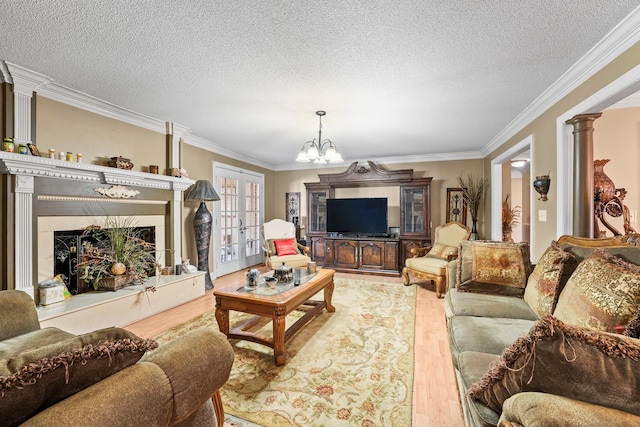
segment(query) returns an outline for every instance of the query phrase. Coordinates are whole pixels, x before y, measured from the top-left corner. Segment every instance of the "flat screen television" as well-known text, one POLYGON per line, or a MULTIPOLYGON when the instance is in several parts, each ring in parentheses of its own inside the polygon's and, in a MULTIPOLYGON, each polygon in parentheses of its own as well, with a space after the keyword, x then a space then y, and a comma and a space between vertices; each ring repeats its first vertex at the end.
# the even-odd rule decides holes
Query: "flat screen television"
POLYGON ((327 199, 327 232, 348 235, 371 236, 385 236, 387 233, 387 198, 337 198, 333 199, 327 199))

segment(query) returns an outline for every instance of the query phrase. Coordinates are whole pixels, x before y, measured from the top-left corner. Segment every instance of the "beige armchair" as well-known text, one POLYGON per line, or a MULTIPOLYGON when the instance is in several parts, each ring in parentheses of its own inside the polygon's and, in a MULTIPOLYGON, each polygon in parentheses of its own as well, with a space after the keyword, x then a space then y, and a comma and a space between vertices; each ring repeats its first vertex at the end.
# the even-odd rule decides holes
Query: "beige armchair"
POLYGON ((458 246, 460 242, 469 238, 470 234, 470 228, 458 222, 450 222, 435 228, 435 240, 432 246, 412 249, 411 253, 414 257, 406 259, 402 274, 405 280, 405 285, 410 285, 410 273, 418 278, 435 282, 436 286, 436 295, 438 298, 442 297, 443 282, 448 286, 448 270, 447 266, 450 261, 457 258, 458 252, 458 246))
POLYGON ((305 267, 311 259, 308 255, 310 249, 296 242, 296 230, 294 224, 280 219, 274 219, 263 224, 264 250, 266 254, 265 261, 267 268, 272 269, 276 268, 284 263, 289 266, 296 267, 305 267))

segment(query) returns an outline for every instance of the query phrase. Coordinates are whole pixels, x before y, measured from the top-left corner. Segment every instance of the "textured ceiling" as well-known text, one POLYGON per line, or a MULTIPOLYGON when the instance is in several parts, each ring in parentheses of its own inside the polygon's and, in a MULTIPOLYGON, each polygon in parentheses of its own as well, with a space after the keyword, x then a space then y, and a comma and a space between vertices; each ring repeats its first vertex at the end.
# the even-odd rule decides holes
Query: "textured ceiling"
POLYGON ((20 0, 2 1, 0 59, 49 76, 57 83, 139 113, 188 127, 193 135, 279 170, 300 167, 293 160, 304 142, 318 135, 317 109, 327 110, 323 123, 323 137, 333 139, 347 162, 382 159, 478 157, 483 147, 639 5, 636 0, 522 0, 484 1, 439 0, 357 1, 353 0, 305 1, 195 1, 20 0))

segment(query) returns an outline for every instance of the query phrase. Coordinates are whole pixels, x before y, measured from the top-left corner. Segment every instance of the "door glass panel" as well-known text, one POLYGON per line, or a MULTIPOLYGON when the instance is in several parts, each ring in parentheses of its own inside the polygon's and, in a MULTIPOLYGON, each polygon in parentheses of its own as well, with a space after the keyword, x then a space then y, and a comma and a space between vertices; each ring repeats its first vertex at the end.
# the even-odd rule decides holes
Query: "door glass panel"
POLYGON ((259 205, 260 207, 260 189, 258 183, 254 182, 246 182, 245 187, 245 227, 246 255, 247 257, 256 255, 261 251, 260 242, 259 205))
POLYGON ((223 263, 237 260, 238 254, 238 233, 239 229, 238 216, 238 180, 233 178, 223 177, 221 183, 221 226, 220 261, 223 263))

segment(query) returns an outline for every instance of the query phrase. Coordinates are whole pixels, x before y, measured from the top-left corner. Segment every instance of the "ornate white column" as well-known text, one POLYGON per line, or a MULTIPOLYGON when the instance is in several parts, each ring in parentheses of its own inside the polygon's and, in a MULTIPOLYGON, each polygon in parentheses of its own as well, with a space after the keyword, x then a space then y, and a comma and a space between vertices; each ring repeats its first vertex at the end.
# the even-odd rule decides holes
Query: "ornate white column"
MULTIPOLYGON (((174 188, 174 194, 173 201, 170 206, 170 214, 172 219, 171 230, 171 238, 174 246, 173 257, 173 265, 182 264, 182 231, 183 191, 191 185, 189 185, 178 190, 174 188)), ((185 135, 190 134, 190 129, 182 125, 174 123, 169 123, 169 148, 170 168, 181 168, 180 143, 185 135)))
POLYGON ((14 175, 13 180, 14 185, 15 219, 14 229, 15 237, 15 258, 17 262, 15 264, 15 289, 25 291, 31 296, 35 298, 35 291, 36 287, 33 267, 34 263, 34 234, 32 225, 33 217, 33 209, 34 177, 25 175, 14 175))
MULTIPOLYGON (((33 247, 34 249, 33 207, 34 177, 26 175, 14 175, 13 180, 15 198, 14 202, 15 210, 14 214, 15 220, 14 228, 15 236, 15 256, 17 261, 15 267, 15 288, 26 292, 35 298, 35 291, 37 287, 35 283, 33 247)), ((46 76, 9 63, 5 63, 10 74, 9 78, 13 84, 14 96, 14 143, 25 145, 32 142, 32 101, 33 93, 40 87, 49 84, 52 80, 46 76)))
POLYGON ((14 88, 14 142, 25 145, 32 142, 32 109, 31 109, 33 93, 37 91, 39 88, 47 85, 54 80, 44 75, 26 69, 10 63, 6 63, 14 88))

